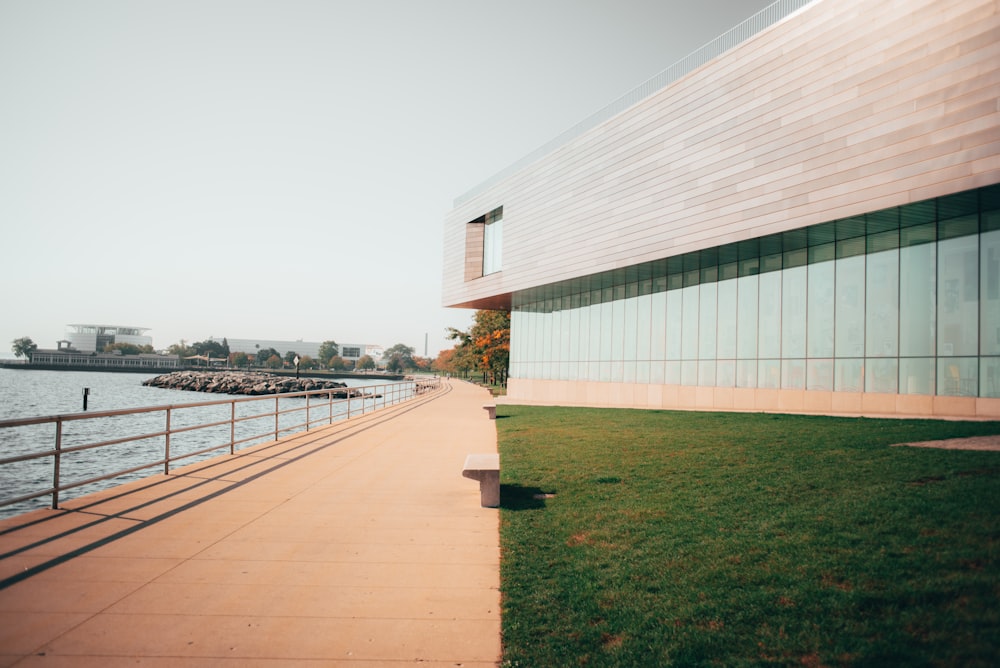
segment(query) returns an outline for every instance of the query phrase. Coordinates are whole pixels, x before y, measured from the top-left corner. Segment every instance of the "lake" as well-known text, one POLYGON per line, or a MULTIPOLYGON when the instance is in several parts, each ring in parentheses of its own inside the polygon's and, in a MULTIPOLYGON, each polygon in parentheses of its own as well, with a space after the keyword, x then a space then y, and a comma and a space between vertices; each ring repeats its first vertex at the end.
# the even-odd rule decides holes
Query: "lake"
MULTIPOLYGON (((88 413, 130 408, 187 404, 228 399, 232 395, 203 393, 142 386, 142 382, 159 374, 145 373, 50 371, 0 368, 0 420, 35 417, 82 412, 84 388, 88 388, 88 413)), ((164 437, 159 437, 63 455, 61 465, 62 481, 83 480, 163 459, 164 437)), ((61 440, 64 447, 156 432, 164 429, 164 412, 65 422, 61 440)), ((0 500, 45 489, 52 485, 52 459, 11 463, 0 467, 0 500)), ((0 458, 54 448, 54 425, 45 425, 0 429, 0 458)), ((223 426, 173 435, 170 442, 171 457, 229 442, 231 428, 223 426)), ((187 409, 172 413, 171 427, 228 420, 232 408, 228 405, 187 409)), ((146 469, 63 492, 60 499, 67 499, 161 472, 160 467, 146 469)), ((236 430, 236 440, 273 430, 273 417, 238 423, 236 430)), ((0 507, 0 517, 7 517, 51 505, 50 496, 0 507)), ((273 404, 261 402, 237 404, 237 417, 254 415, 273 409, 273 404)), ((343 379, 350 388, 387 384, 385 379, 343 379)), ((282 415, 281 428, 305 422, 305 412, 282 415)), ((222 450, 192 457, 176 465, 181 465, 226 453, 222 450)), ((332 406, 332 419, 340 419, 347 409, 345 402, 332 406)), ((374 400, 369 399, 351 400, 352 413, 374 400)), ((273 433, 238 446, 243 447, 273 439, 273 433)), ((288 398, 283 401, 305 404, 305 400, 288 398)), ((323 416, 317 413, 311 409, 311 420, 323 416)))

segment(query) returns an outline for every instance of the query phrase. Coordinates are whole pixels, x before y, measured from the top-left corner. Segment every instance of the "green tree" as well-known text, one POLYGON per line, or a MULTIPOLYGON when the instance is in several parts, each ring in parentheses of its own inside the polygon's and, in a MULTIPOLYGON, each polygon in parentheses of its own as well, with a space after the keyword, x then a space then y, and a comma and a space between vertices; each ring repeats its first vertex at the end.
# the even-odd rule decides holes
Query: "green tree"
POLYGON ((356 368, 360 370, 371 370, 376 368, 374 360, 368 355, 364 355, 356 361, 356 368))
POLYGON ((168 353, 180 357, 181 359, 197 354, 195 350, 191 347, 187 346, 185 340, 181 339, 178 343, 173 344, 168 347, 168 353))
POLYGON ((213 340, 196 342, 190 347, 194 350, 194 354, 221 359, 228 359, 229 353, 228 344, 217 342, 213 340))
POLYGON ((332 340, 322 342, 318 351, 318 358, 322 364, 329 366, 330 360, 339 354, 339 345, 332 340))
POLYGON ((278 366, 280 367, 281 355, 273 348, 267 348, 259 349, 255 357, 257 366, 263 367, 264 366, 270 366, 270 359, 277 356, 279 362, 278 366))
POLYGON ((474 313, 474 323, 469 333, 474 352, 477 358, 479 370, 484 372, 490 376, 489 381, 495 384, 505 384, 509 362, 510 338, 510 311, 480 310, 474 313))
POLYGON ((386 350, 383 356, 386 369, 393 372, 398 372, 407 369, 416 368, 412 357, 415 349, 404 344, 399 343, 386 350))
POLYGON ((32 356, 38 347, 29 337, 22 337, 12 341, 12 353, 18 358, 24 356, 30 361, 32 356))
POLYGON ((241 367, 245 367, 249 366, 249 358, 246 353, 239 352, 232 355, 230 359, 232 365, 237 368, 241 367))
POLYGON ((509 362, 510 336, 510 313, 506 311, 480 310, 475 312, 473 325, 468 333, 449 327, 449 338, 458 341, 454 353, 448 362, 454 371, 481 371, 488 381, 497 384, 505 384, 509 362))

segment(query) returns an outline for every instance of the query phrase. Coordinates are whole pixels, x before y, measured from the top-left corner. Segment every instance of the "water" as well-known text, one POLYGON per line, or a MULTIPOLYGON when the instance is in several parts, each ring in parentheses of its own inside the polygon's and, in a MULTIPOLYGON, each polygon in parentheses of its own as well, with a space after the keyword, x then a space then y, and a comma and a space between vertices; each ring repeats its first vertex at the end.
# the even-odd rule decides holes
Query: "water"
MULTIPOLYGON (((158 374, 0 369, 0 420, 83 412, 83 388, 89 388, 88 413, 120 409, 197 403, 227 399, 232 396, 142 386, 143 381, 158 374)), ((61 456, 61 483, 88 479, 163 460, 166 440, 162 435, 61 456)), ((166 412, 158 412, 63 422, 62 448, 160 432, 165 429, 166 412)), ((0 501, 49 488, 53 485, 53 458, 45 458, 0 466, 0 501)), ((0 458, 53 449, 55 441, 54 424, 0 429, 0 458)), ((228 446, 231 434, 229 423, 220 426, 172 435, 170 441, 171 459, 217 445, 228 446)), ((230 420, 231 404, 181 409, 171 412, 170 428, 230 420)), ((234 434, 240 448, 274 439, 275 419, 270 415, 237 423, 234 434)), ((60 498, 64 500, 162 472, 162 464, 62 492, 60 498)), ((331 405, 316 398, 310 400, 309 419, 341 419, 347 411, 347 401, 331 405)), ((51 505, 51 496, 0 507, 0 518, 51 505)), ((268 401, 236 403, 236 417, 247 417, 275 410, 273 396, 268 401)), ((278 428, 283 431, 306 421, 305 410, 280 416, 278 428)), ((212 452, 195 455, 171 466, 179 466, 229 452, 227 447, 212 452)), ((347 386, 358 387, 386 384, 386 380, 346 379, 347 386)), ((379 401, 359 398, 349 402, 352 414, 379 401)), ((281 410, 306 405, 304 399, 281 398, 281 410)))

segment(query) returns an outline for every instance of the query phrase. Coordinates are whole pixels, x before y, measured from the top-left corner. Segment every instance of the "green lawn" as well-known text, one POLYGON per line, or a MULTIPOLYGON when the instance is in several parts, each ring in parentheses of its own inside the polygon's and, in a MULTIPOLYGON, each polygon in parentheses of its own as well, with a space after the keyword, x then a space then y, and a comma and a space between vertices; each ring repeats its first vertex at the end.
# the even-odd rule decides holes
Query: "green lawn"
POLYGON ((1000 453, 890 447, 894 443, 1000 433, 1000 423, 860 419, 779 415, 501 406, 496 421, 501 457, 501 520, 504 665, 540 668, 563 666, 774 665, 837 666, 1000 666, 1000 453))

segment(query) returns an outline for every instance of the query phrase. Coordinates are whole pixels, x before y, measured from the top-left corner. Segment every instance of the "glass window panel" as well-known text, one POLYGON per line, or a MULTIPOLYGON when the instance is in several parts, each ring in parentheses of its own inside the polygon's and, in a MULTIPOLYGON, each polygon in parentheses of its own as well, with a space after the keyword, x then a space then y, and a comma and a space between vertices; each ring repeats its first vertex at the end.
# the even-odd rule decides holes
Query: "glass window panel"
POLYGON ((667 292, 662 291, 651 294, 651 327, 650 358, 654 360, 666 360, 667 308, 667 292))
POLYGON ((638 360, 649 360, 651 357, 651 319, 652 299, 650 294, 645 294, 638 297, 636 304, 637 308, 636 319, 637 324, 636 341, 636 349, 635 358, 638 360))
POLYGON ((786 269, 808 265, 808 250, 804 248, 792 251, 786 251, 783 255, 783 267, 786 269))
POLYGON ((899 393, 906 394, 931 395, 935 393, 935 369, 934 358, 899 358, 899 380, 900 384, 899 393))
POLYGON ((678 359, 673 361, 667 361, 665 364, 665 383, 669 385, 681 385, 681 363, 678 359))
POLYGON ((666 360, 679 360, 682 356, 682 344, 683 298, 683 290, 668 291, 666 326, 667 324, 666 341, 666 360))
POLYGON ((875 393, 887 393, 896 394, 898 389, 898 360, 894 358, 867 358, 866 363, 865 384, 865 391, 875 393))
MULTIPOLYGON (((601 360, 601 331, 604 327, 601 323, 601 317, 604 313, 603 306, 599 303, 595 303, 590 305, 587 309, 588 314, 587 319, 590 323, 590 348, 587 354, 587 360, 594 364, 601 360)), ((595 367, 586 374, 590 380, 597 380, 597 368, 595 367)))
MULTIPOLYGON (((935 354, 936 268, 936 243, 902 248, 899 252, 899 293, 899 355, 907 357, 929 356, 935 354)), ((903 392, 908 393, 924 394, 924 392, 903 392)))
POLYGON ((699 342, 698 334, 700 292, 699 285, 682 288, 683 302, 683 313, 681 321, 682 329, 682 359, 697 359, 699 342))
POLYGON ((649 382, 653 384, 663 384, 666 382, 665 369, 665 362, 661 361, 654 361, 650 363, 649 382))
POLYGON ((648 384, 650 381, 650 377, 651 365, 649 360, 638 360, 635 365, 636 368, 635 373, 635 383, 648 384))
MULTIPOLYGON (((700 286, 699 319, 698 333, 699 337, 698 352, 698 358, 705 360, 714 360, 716 356, 717 313, 718 283, 704 283, 700 286)), ((714 383, 714 369, 712 375, 714 383)))
POLYGON ((859 357, 864 355, 865 331, 865 256, 855 256, 838 260, 836 264, 835 357, 859 357))
POLYGON ((549 314, 547 318, 550 326, 549 347, 548 359, 553 362, 562 362, 562 320, 563 312, 559 311, 554 311, 549 314))
POLYGON ((875 253, 898 248, 899 244, 899 230, 892 230, 884 232, 867 237, 867 253, 875 253))
POLYGON ((907 247, 929 243, 936 241, 937 235, 937 227, 935 222, 911 227, 905 227, 900 230, 900 247, 907 247))
POLYGON ((758 387, 765 389, 776 389, 780 388, 781 374, 781 367, 780 360, 776 359, 763 359, 758 361, 758 387))
POLYGON ((498 209, 490 214, 489 219, 484 228, 483 272, 484 276, 501 271, 503 227, 502 210, 498 209))
POLYGON ((761 258, 761 273, 779 271, 782 269, 783 261, 783 257, 780 253, 772 255, 768 255, 761 258))
POLYGON ((609 301, 600 304, 601 316, 600 354, 599 359, 602 362, 609 362, 613 357, 613 337, 615 329, 613 302, 609 301))
POLYGON ((716 362, 713 360, 700 360, 698 363, 698 385, 710 387, 715 385, 716 377, 716 362))
POLYGON ((806 364, 804 359, 785 359, 781 361, 782 376, 781 387, 784 389, 805 389, 806 385, 806 364))
POLYGON ((834 260, 836 255, 835 249, 835 244, 830 243, 818 246, 809 247, 809 263, 812 264, 834 260))
POLYGON ((832 359, 809 359, 807 362, 807 389, 815 391, 832 391, 834 388, 833 380, 834 376, 832 359))
POLYGON ((983 233, 980 238, 981 275, 980 306, 980 355, 1000 355, 1000 230, 983 233))
POLYGON ((787 269, 783 272, 782 285, 782 306, 781 357, 786 358, 804 358, 806 354, 807 275, 807 267, 802 266, 791 269, 787 269))
POLYGON ((598 382, 611 382, 612 371, 611 366, 612 368, 611 362, 607 361, 601 361, 597 364, 598 382))
MULTIPOLYGON (((745 276, 738 279, 737 334, 737 358, 742 359, 757 359, 758 309, 758 276, 745 276)), ((756 387, 756 369, 754 369, 754 384, 745 387, 756 387)))
POLYGON ((696 386, 698 383, 698 364, 697 360, 685 360, 681 362, 681 384, 685 386, 696 386))
POLYGON ((953 396, 974 397, 978 395, 978 370, 979 362, 977 358, 965 358, 938 358, 938 384, 937 395, 953 396))
POLYGON ((742 388, 757 388, 757 363, 756 359, 746 360, 737 360, 736 371, 736 386, 742 388))
POLYGON ((938 356, 978 355, 978 292, 979 284, 978 269, 979 253, 977 236, 968 236, 938 242, 938 356))
POLYGON ((723 281, 718 284, 718 300, 717 305, 718 319, 717 330, 718 336, 716 357, 722 359, 735 359, 737 344, 737 279, 723 281))
POLYGON ((759 286, 758 357, 763 358, 779 358, 781 353, 781 285, 782 277, 780 273, 773 272, 759 275, 759 286))
POLYGON ((634 360, 638 359, 638 350, 637 346, 638 334, 638 297, 631 297, 622 302, 623 310, 623 319, 622 323, 623 335, 623 350, 622 355, 624 360, 634 360))
POLYGON ((823 262, 808 266, 807 350, 808 357, 822 358, 834 356, 835 268, 834 262, 823 262))
POLYGON ((732 359, 726 360, 718 360, 716 363, 716 386, 721 387, 735 387, 736 362, 732 359))
POLYGON ((974 235, 978 233, 979 229, 978 213, 948 220, 939 221, 938 226, 938 239, 940 240, 969 235, 974 235))
POLYGON ((838 259, 862 255, 866 252, 866 241, 864 237, 861 237, 837 242, 836 247, 836 256, 838 259))
POLYGON ((899 316, 898 302, 899 296, 899 251, 894 249, 867 256, 865 322, 866 329, 865 344, 866 355, 884 357, 895 357, 898 353, 898 338, 899 316))
POLYGON ((834 390, 840 392, 862 392, 864 388, 864 359, 835 359, 835 383, 834 390))
POLYGON ((980 397, 1000 398, 1000 357, 982 357, 980 360, 981 371, 980 372, 980 397))

